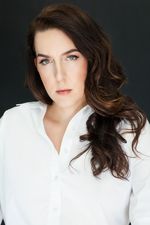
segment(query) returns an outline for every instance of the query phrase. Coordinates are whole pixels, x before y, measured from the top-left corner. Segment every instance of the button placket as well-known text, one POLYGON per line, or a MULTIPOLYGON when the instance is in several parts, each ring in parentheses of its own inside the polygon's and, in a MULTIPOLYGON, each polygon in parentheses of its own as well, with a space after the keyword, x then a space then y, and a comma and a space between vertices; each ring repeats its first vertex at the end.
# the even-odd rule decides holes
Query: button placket
POLYGON ((47 224, 59 225, 60 224, 60 220, 61 202, 61 195, 60 178, 60 166, 59 157, 55 157, 57 156, 55 155, 56 156, 51 159, 50 177, 50 182, 49 189, 50 187, 49 197, 49 208, 48 213, 47 224))
POLYGON ((60 180, 60 176, 58 168, 53 168, 53 174, 51 174, 51 182, 50 187, 51 185, 50 200, 50 206, 49 210, 48 223, 50 224, 59 225, 59 220, 60 220, 59 216, 61 208, 60 209, 61 205, 61 195, 60 180))

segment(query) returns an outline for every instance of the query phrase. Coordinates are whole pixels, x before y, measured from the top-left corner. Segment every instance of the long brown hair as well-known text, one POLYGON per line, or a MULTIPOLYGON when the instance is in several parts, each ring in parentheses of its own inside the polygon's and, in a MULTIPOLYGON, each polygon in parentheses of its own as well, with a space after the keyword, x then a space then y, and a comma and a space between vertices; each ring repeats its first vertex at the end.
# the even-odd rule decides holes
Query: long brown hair
POLYGON ((121 66, 117 61, 112 54, 112 50, 110 40, 101 27, 85 12, 78 7, 72 4, 63 3, 47 5, 32 22, 29 27, 27 41, 28 63, 28 71, 26 79, 26 84, 31 90, 36 99, 50 105, 53 101, 48 95, 44 87, 36 68, 34 64, 35 51, 34 44, 34 39, 36 31, 43 31, 52 28, 58 28, 67 34, 72 40, 79 51, 85 56, 88 61, 88 71, 85 83, 85 94, 87 103, 94 109, 94 113, 90 115, 86 123, 88 133, 80 136, 80 140, 83 141, 89 140, 89 144, 87 148, 73 159, 72 160, 76 159, 89 149, 92 151, 91 168, 94 176, 98 175, 103 171, 109 169, 114 177, 117 177, 121 179, 126 179, 129 171, 129 159, 125 152, 124 152, 121 144, 127 142, 121 134, 117 127, 122 121, 126 121, 130 123, 131 128, 128 132, 135 134, 132 143, 132 149, 137 157, 137 153, 136 149, 140 133, 146 122, 146 116, 139 108, 130 97, 123 95, 120 90, 124 83, 126 83, 126 79, 121 66))

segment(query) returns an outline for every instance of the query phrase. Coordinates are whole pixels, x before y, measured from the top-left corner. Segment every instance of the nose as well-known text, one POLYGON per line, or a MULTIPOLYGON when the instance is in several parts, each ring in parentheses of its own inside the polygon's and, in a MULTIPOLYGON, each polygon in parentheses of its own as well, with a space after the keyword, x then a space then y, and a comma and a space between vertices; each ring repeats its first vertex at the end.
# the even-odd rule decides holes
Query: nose
POLYGON ((54 72, 56 80, 59 82, 63 80, 64 80, 65 76, 65 70, 63 64, 62 66, 62 62, 55 62, 55 71, 54 72))

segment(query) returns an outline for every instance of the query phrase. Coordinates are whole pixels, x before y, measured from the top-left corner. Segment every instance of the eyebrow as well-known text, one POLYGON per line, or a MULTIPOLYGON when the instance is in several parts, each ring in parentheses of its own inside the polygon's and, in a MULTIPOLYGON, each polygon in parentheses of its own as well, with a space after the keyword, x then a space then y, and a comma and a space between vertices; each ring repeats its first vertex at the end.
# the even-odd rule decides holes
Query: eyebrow
MULTIPOLYGON (((64 55, 65 55, 72 52, 78 51, 79 53, 79 50, 77 49, 71 49, 67 51, 61 54, 64 55)), ((51 58, 49 57, 51 56, 47 55, 41 53, 39 53, 38 52, 37 57, 42 57, 51 58)))

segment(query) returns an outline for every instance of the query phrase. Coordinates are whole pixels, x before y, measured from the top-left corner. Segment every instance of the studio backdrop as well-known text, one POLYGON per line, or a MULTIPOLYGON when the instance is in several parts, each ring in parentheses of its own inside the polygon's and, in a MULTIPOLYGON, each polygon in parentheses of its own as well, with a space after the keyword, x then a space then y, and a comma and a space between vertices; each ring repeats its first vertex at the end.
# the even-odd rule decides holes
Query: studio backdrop
POLYGON ((84 0, 64 1, 36 0, 14 0, 12 1, 1 1, 0 8, 0 73, 0 116, 2 116, 3 112, 7 109, 14 106, 18 103, 35 100, 29 90, 24 87, 24 80, 26 72, 26 59, 25 55, 26 47, 26 34, 30 20, 40 11, 40 8, 49 3, 70 2, 79 6, 90 14, 105 30, 112 42, 113 50, 114 54, 121 64, 128 79, 128 84, 123 88, 123 92, 127 95, 131 95, 136 102, 146 113, 150 120, 150 104, 149 100, 150 92, 150 0, 128 0, 124 1, 116 0, 104 0, 88 1, 84 0))

